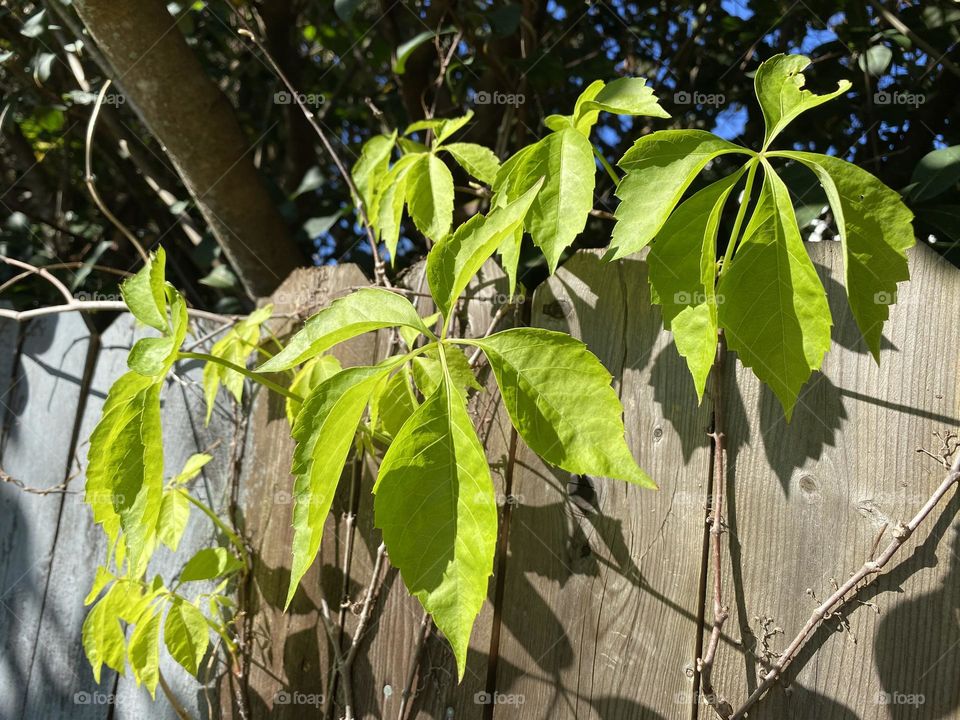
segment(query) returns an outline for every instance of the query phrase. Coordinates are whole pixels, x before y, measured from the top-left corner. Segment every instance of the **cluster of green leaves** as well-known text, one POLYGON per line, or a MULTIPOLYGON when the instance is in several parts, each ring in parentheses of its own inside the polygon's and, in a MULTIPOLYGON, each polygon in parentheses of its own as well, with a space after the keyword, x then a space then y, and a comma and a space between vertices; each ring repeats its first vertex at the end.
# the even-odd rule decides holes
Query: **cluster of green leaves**
MULTIPOLYGON (((187 486, 212 458, 202 453, 190 457, 181 472, 165 483, 161 423, 161 390, 187 333, 187 311, 182 297, 164 278, 165 255, 161 248, 145 267, 122 286, 124 301, 137 320, 161 334, 139 339, 128 355, 129 371, 114 382, 90 440, 85 497, 107 538, 107 557, 99 568, 85 604, 95 603, 83 624, 82 643, 98 682, 103 664, 123 674, 128 661, 136 680, 154 694, 159 677, 160 636, 172 657, 194 675, 209 645, 209 632, 217 632, 229 647, 233 646, 228 629, 232 601, 226 591, 230 575, 244 567, 246 552, 240 539, 210 508, 191 494, 187 486), (148 580, 149 562, 160 544, 176 552, 189 520, 191 505, 200 509, 222 532, 238 554, 222 547, 201 549, 186 562, 170 588, 159 574, 148 580), (184 584, 217 581, 215 586, 188 599, 180 590, 184 584)), ((231 387, 230 377, 224 377, 223 382, 231 387)))
POLYGON ((355 183, 369 220, 379 240, 383 242, 392 260, 395 260, 404 206, 418 230, 430 240, 437 241, 449 234, 453 219, 454 183, 452 173, 439 155, 445 152, 472 176, 484 183, 492 183, 500 167, 499 160, 491 150, 479 144, 447 141, 473 118, 472 111, 460 117, 449 119, 424 120, 411 124, 401 137, 397 133, 377 135, 367 141, 352 172, 355 183), (431 140, 428 146, 409 137, 420 132, 426 134, 431 140), (396 147, 402 154, 392 165, 390 161, 396 147))
POLYGON ((523 440, 547 462, 571 472, 616 478, 651 488, 655 484, 637 465, 625 442, 621 404, 600 361, 580 342, 562 333, 530 328, 509 329, 478 340, 446 336, 457 301, 481 266, 519 229, 543 183, 538 182, 518 199, 476 216, 436 243, 427 258, 426 275, 439 315, 440 335, 430 329, 439 317, 422 318, 407 298, 385 289, 365 288, 338 300, 309 319, 280 352, 257 368, 260 373, 290 371, 302 364, 298 377, 334 345, 375 329, 397 328, 406 350, 373 366, 324 369, 320 383, 311 384, 293 421, 295 486, 293 562, 287 604, 318 553, 325 520, 351 448, 373 438, 387 444, 374 489, 375 525, 381 529, 391 562, 398 567, 410 592, 418 597, 452 646, 462 676, 471 629, 482 604, 493 565, 497 526, 495 493, 488 463, 467 410, 468 393, 481 387, 463 351, 464 344, 477 347, 486 355, 512 422, 523 440))
MULTIPOLYGON (((206 356, 181 350, 187 327, 186 307, 178 292, 165 282, 163 250, 122 288, 131 313, 161 335, 139 340, 129 354, 130 371, 113 386, 91 441, 87 498, 108 536, 118 575, 101 568, 91 599, 113 582, 91 614, 88 651, 92 664, 123 668, 118 617, 135 626, 127 654, 137 676, 153 688, 163 601, 168 604, 166 645, 183 666, 195 671, 201 618, 158 579, 145 583, 146 566, 158 541, 175 550, 191 503, 204 508, 175 480, 164 490, 159 390, 178 357, 206 360, 203 380, 209 415, 221 384, 240 401, 246 376, 283 395, 295 444, 292 567, 287 606, 318 553, 324 524, 350 453, 383 453, 374 490, 375 524, 403 580, 450 642, 462 677, 472 627, 482 605, 493 564, 498 518, 490 468, 468 411, 470 394, 484 389, 463 349, 470 346, 485 356, 516 432, 544 461, 569 472, 619 479, 645 487, 656 486, 637 464, 624 440, 623 410, 608 373, 584 344, 563 333, 519 327, 476 339, 448 336, 458 301, 483 264, 498 253, 513 288, 523 232, 542 249, 552 272, 587 220, 599 164, 617 177, 588 139, 600 112, 667 117, 643 79, 627 78, 586 87, 570 115, 547 117, 548 135, 500 164, 492 152, 478 145, 447 142, 472 116, 427 121, 369 140, 353 170, 358 196, 380 241, 395 255, 404 206, 419 230, 434 242, 426 260, 426 279, 438 313, 424 318, 405 296, 380 287, 357 290, 322 309, 272 355, 260 339, 272 308, 264 307, 233 327, 206 356), (443 151, 491 189, 490 206, 451 232, 453 181, 443 151), (328 351, 353 337, 385 329, 397 331, 399 352, 375 365, 343 368, 328 351), (147 614, 114 605, 129 582, 141 587, 147 614), (255 354, 267 357, 255 371, 246 367, 255 354), (424 131, 428 145, 408 137, 424 131)), ((702 397, 721 335, 780 399, 789 418, 801 387, 829 349, 831 315, 817 271, 804 249, 789 192, 771 163, 784 160, 809 169, 824 187, 841 238, 850 307, 870 350, 878 358, 882 327, 898 282, 907 278, 906 250, 913 242, 910 213, 895 194, 868 173, 835 157, 770 148, 772 141, 800 114, 846 91, 848 83, 823 96, 805 89, 806 57, 778 55, 760 66, 754 82, 768 131, 758 152, 701 131, 660 131, 641 137, 618 163, 623 170, 609 259, 648 249, 651 292, 702 397), (742 168, 683 199, 698 174, 714 159, 731 153, 747 156, 742 168), (718 239, 725 203, 743 180, 742 198, 722 256, 718 239), (759 197, 752 198, 759 171, 759 197)), ((247 563, 243 543, 206 508, 243 560, 221 547, 203 551, 187 564, 178 582, 225 577, 247 563)), ((223 619, 205 621, 225 633, 223 619)), ((211 603, 222 603, 222 582, 211 603)))
POLYGON ((649 252, 649 277, 654 300, 662 306, 665 327, 671 330, 680 353, 685 357, 701 399, 716 352, 719 329, 742 362, 776 393, 789 420, 801 387, 820 365, 830 344, 831 315, 824 288, 803 245, 789 190, 773 168, 773 160, 793 161, 813 172, 827 195, 842 246, 846 290, 852 313, 870 350, 879 361, 881 333, 899 281, 908 279, 906 249, 913 245, 912 215, 899 196, 866 171, 835 157, 792 150, 771 150, 771 143, 798 115, 847 91, 851 85, 845 80, 832 92, 820 96, 806 89, 802 71, 811 61, 801 55, 778 55, 763 63, 755 74, 755 90, 767 127, 761 151, 757 152, 702 131, 658 131, 638 139, 617 164, 627 173, 617 188, 618 204, 610 254, 614 259, 639 251, 655 240, 649 252), (696 192, 680 204, 684 193, 707 163, 726 154, 742 154, 748 159, 738 171, 696 192), (718 234, 723 207, 743 176, 747 175, 738 214, 722 257, 718 256, 718 234), (750 208, 757 171, 762 173, 759 196, 750 208))

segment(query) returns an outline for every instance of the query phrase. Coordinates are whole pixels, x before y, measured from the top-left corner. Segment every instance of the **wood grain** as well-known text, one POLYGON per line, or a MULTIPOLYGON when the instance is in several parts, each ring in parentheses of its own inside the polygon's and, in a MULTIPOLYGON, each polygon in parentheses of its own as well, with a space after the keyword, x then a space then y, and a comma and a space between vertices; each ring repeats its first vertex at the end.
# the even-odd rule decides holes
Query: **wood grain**
POLYGON ((708 411, 699 407, 685 366, 661 329, 660 313, 650 306, 645 264, 635 259, 605 264, 596 253, 580 253, 565 264, 534 296, 532 325, 569 332, 583 340, 618 380, 629 444, 639 462, 662 487, 657 492, 602 478, 578 478, 544 465, 525 447, 519 454, 514 493, 502 614, 504 629, 500 643, 493 718, 678 718, 691 704, 691 670, 698 625, 697 616, 707 479, 709 470, 708 411))
MULTIPOLYGON (((765 641, 770 653, 783 649, 822 600, 867 560, 885 524, 884 547, 896 522, 911 517, 941 481, 946 470, 915 451, 919 445, 935 451, 941 443, 931 434, 960 428, 960 330, 952 320, 960 303, 960 273, 923 246, 910 255, 912 280, 902 286, 886 326, 879 368, 863 345, 842 291, 842 261, 839 244, 825 243, 808 246, 827 288, 834 321, 834 342, 822 368, 804 388, 789 426, 776 399, 731 358, 727 380, 729 533, 725 537, 726 596, 731 601, 731 617, 725 627, 726 643, 719 648, 715 686, 737 706, 757 684, 756 677, 766 658, 761 625, 765 617, 784 632, 765 641)), ((782 682, 750 714, 750 718, 878 719, 892 717, 956 718, 960 708, 956 669, 960 656, 960 537, 956 520, 958 497, 953 494, 882 573, 843 614, 829 619, 782 682), (883 699, 924 695, 924 705, 884 704, 883 699)), ((704 706, 700 717, 710 718, 714 713, 704 706)))

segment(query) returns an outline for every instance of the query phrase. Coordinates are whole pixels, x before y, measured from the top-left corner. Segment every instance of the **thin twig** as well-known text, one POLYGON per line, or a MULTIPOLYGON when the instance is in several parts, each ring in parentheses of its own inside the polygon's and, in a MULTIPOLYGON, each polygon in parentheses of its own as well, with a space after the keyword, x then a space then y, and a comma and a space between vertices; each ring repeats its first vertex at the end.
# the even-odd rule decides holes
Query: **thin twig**
POLYGON ((398 720, 405 720, 406 713, 408 705, 414 694, 414 683, 416 679, 421 654, 432 629, 432 622, 429 613, 424 612, 418 631, 417 641, 412 656, 411 663, 404 688, 401 694, 401 699, 398 714, 398 720))
POLYGON ((175 695, 164 677, 163 673, 158 671, 158 676, 159 684, 163 692, 175 713, 180 720, 192 720, 190 714, 183 706, 175 695))
POLYGON ((741 707, 732 715, 731 720, 738 720, 744 717, 748 709, 756 703, 778 679, 796 656, 808 638, 825 618, 830 616, 855 597, 859 584, 865 579, 880 572, 928 516, 950 489, 960 481, 960 451, 958 451, 947 475, 932 495, 908 523, 898 525, 893 531, 893 538, 881 555, 875 560, 869 560, 828 598, 814 610, 809 619, 778 660, 764 676, 762 681, 741 707))
POLYGON ((54 494, 66 494, 70 492, 67 487, 72 477, 60 484, 46 488, 36 488, 28 486, 22 481, 10 475, 0 467, 0 482, 11 484, 23 491, 28 493, 42 496, 54 494))
POLYGON ((374 262, 374 267, 377 283, 390 288, 392 285, 386 275, 384 264, 379 253, 378 244, 361 195, 349 172, 334 149, 322 127, 313 114, 303 101, 301 94, 283 72, 276 61, 243 17, 238 11, 238 18, 244 27, 239 30, 239 34, 250 39, 262 54, 274 73, 287 89, 296 104, 301 110, 307 121, 320 139, 321 143, 341 175, 354 198, 355 204, 367 237, 374 262))
POLYGON ((92 151, 97 119, 107 92, 112 82, 108 78, 102 86, 97 98, 87 127, 85 153, 85 183, 94 202, 104 215, 127 239, 135 248, 145 264, 149 261, 148 255, 141 243, 136 237, 108 208, 100 197, 96 189, 95 178, 92 169, 92 151))
POLYGON ((700 674, 702 692, 706 701, 722 719, 729 718, 732 711, 730 704, 716 693, 712 680, 712 671, 724 624, 729 616, 729 609, 723 604, 722 591, 722 540, 723 492, 726 481, 725 464, 726 441, 724 427, 723 402, 723 370, 726 347, 722 330, 718 334, 716 357, 712 370, 713 378, 713 430, 711 434, 714 444, 714 464, 710 527, 712 556, 713 594, 713 623, 711 635, 704 655, 697 660, 697 669, 700 674))
MULTIPOLYGON (((16 321, 24 321, 43 316, 73 312, 130 312, 124 301, 74 301, 68 304, 44 307, 21 311, 0 308, 0 317, 16 321)), ((189 316, 200 319, 222 322, 229 320, 241 319, 245 316, 225 315, 194 308, 188 308, 187 312, 189 316)))
MULTIPOLYGON (((56 288, 59 293, 65 298, 68 303, 74 303, 76 299, 71 292, 59 279, 42 267, 38 267, 33 265, 4 255, 0 255, 0 262, 22 269, 27 274, 35 274, 43 278, 56 288)), ((5 283, 4 288, 9 284, 5 283)))

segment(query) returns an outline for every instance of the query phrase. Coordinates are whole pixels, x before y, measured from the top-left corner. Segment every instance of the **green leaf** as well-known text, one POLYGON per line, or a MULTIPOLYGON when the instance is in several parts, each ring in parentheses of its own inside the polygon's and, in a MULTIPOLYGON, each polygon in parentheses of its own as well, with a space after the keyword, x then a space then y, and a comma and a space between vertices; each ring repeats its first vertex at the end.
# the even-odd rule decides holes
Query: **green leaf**
POLYGON ((638 115, 666 118, 670 118, 669 114, 660 107, 652 89, 646 85, 646 79, 623 77, 615 80, 607 84, 595 95, 594 99, 584 101, 578 110, 581 114, 597 110, 622 115, 640 116, 638 115))
POLYGON ((918 202, 930 199, 939 195, 953 187, 960 181, 960 145, 933 150, 922 158, 914 169, 911 181, 911 189, 909 193, 911 199, 918 202))
MULTIPOLYGON (((444 365, 440 358, 439 346, 435 346, 412 360, 413 375, 417 386, 424 397, 430 397, 436 392, 444 377, 444 365)), ((477 380, 475 374, 462 350, 454 346, 445 346, 444 350, 446 366, 454 388, 465 394, 467 389, 482 390, 482 387, 477 380)))
POLYGON ((868 73, 874 77, 880 77, 885 73, 893 58, 893 53, 891 49, 885 45, 881 44, 877 44, 872 46, 865 52, 859 56, 858 61, 859 66, 864 72, 868 73))
POLYGON ((92 507, 95 522, 102 525, 111 542, 115 541, 121 526, 124 531, 128 563, 131 568, 138 568, 153 546, 162 497, 163 463, 160 399, 162 381, 131 371, 120 377, 110 389, 101 417, 91 436, 87 460, 86 500, 92 507))
POLYGON ((165 376, 176 359, 177 353, 183 342, 188 328, 188 319, 186 305, 181 294, 170 286, 165 286, 170 309, 170 321, 163 337, 142 338, 136 342, 128 355, 127 362, 129 368, 145 376, 165 376))
POLYGON ((388 436, 394 437, 419 405, 410 382, 410 373, 405 367, 396 373, 381 381, 371 398, 370 415, 372 424, 377 423, 388 436))
POLYGON ((805 78, 802 71, 810 65, 810 59, 802 55, 787 55, 779 54, 762 63, 756 72, 754 79, 755 92, 761 107, 765 122, 764 148, 768 147, 773 139, 794 119, 802 113, 846 92, 850 89, 851 83, 847 80, 840 81, 836 90, 823 95, 818 95, 805 88, 805 78))
POLYGON ((157 529, 158 539, 172 551, 176 551, 189 519, 190 504, 186 497, 176 490, 167 490, 163 494, 159 515, 157 529))
MULTIPOLYGON (((274 306, 268 305, 256 310, 229 330, 223 337, 212 346, 210 354, 238 366, 245 366, 250 355, 255 352, 259 344, 261 326, 272 314, 274 306)), ((221 384, 232 394, 239 404, 242 398, 244 375, 217 362, 206 362, 203 372, 203 383, 207 414, 204 422, 209 423, 218 390, 221 384)))
POLYGON ((428 255, 426 271, 430 289, 438 308, 446 319, 450 317, 451 309, 472 278, 500 245, 514 234, 521 225, 526 214, 543 186, 542 178, 516 200, 503 207, 494 207, 487 216, 477 214, 444 239, 437 242, 428 255))
POLYGON ((867 345, 878 363, 883 324, 888 318, 890 305, 896 301, 897 282, 909 280, 909 270, 906 252, 915 242, 912 224, 913 214, 902 202, 899 195, 865 170, 835 157, 802 152, 783 152, 778 155, 796 160, 810 168, 821 182, 831 206, 843 247, 845 285, 852 312, 867 345))
POLYGON ((203 470, 201 469, 213 459, 211 455, 204 453, 197 453, 190 456, 185 463, 183 468, 179 474, 173 478, 173 484, 184 484, 195 478, 203 470))
POLYGON ((406 188, 408 175, 412 168, 418 164, 422 156, 418 154, 409 154, 401 157, 384 177, 381 183, 383 188, 376 200, 376 213, 370 217, 380 238, 384 243, 390 255, 391 262, 395 261, 404 204, 406 196, 406 188))
POLYGON ((831 316, 824 289, 803 244, 796 222, 788 189, 764 161, 765 170, 763 186, 755 209, 731 264, 721 277, 717 293, 724 298, 719 307, 719 321, 731 349, 735 350, 744 365, 752 368, 759 379, 770 386, 780 400, 789 421, 800 390, 814 369, 818 369, 830 344, 831 316))
POLYGON ((432 333, 424 324, 413 305, 405 297, 382 288, 364 288, 337 300, 307 320, 303 328, 291 338, 283 350, 258 368, 258 372, 277 372, 289 369, 310 359, 339 343, 367 332, 389 327, 408 326, 431 337, 432 333))
MULTIPOLYGON (((534 146, 530 145, 523 148, 512 156, 503 164, 492 187, 495 193, 491 203, 491 207, 502 207, 523 193, 518 192, 519 169, 534 146)), ((508 278, 509 288, 509 294, 514 294, 516 287, 519 260, 523 234, 523 227, 518 227, 513 234, 503 241, 498 249, 504 271, 508 278)))
POLYGON ((574 112, 572 117, 568 119, 578 131, 588 137, 592 128, 596 123, 599 116, 600 108, 596 106, 586 107, 586 104, 595 99, 598 93, 602 91, 607 84, 601 80, 597 80, 592 83, 581 93, 576 102, 574 112))
POLYGON ((243 567, 243 563, 225 548, 216 547, 201 549, 186 563, 178 578, 181 583, 213 579, 239 570, 243 567))
POLYGON ((159 678, 159 639, 162 614, 155 610, 150 610, 148 619, 142 619, 137 623, 130 640, 128 655, 135 679, 138 685, 144 685, 154 698, 159 678))
POLYGON ((206 620, 203 614, 193 605, 177 597, 171 605, 164 624, 164 642, 171 656, 175 660, 190 673, 196 676, 201 662, 209 644, 209 633, 206 620))
POLYGON ((84 605, 90 605, 97 597, 100 593, 108 584, 116 579, 113 573, 103 566, 98 566, 96 569, 95 577, 90 590, 84 601, 84 605))
POLYGON ((406 175, 405 195, 408 211, 415 225, 422 234, 436 242, 448 234, 452 223, 454 194, 453 178, 446 164, 433 154, 423 154, 406 175))
POLYGON ((455 32, 455 28, 451 27, 447 27, 438 31, 426 30, 418 34, 408 41, 400 45, 396 50, 396 59, 394 60, 392 69, 395 74, 400 75, 405 74, 405 63, 410 56, 420 45, 441 35, 455 32))
POLYGON ((593 206, 596 167, 592 147, 588 139, 572 126, 549 135, 535 144, 524 154, 518 167, 508 200, 515 200, 527 192, 545 177, 544 183, 525 218, 524 226, 545 255, 550 272, 555 271, 564 250, 570 246, 585 226, 589 213, 593 206))
POLYGON ((582 342, 562 333, 533 328, 514 328, 483 339, 461 341, 482 348, 495 375, 506 408, 517 431, 531 449, 547 462, 573 473, 596 475, 624 480, 646 487, 657 487, 647 474, 638 467, 626 443, 621 401, 612 387, 610 374, 582 342))
POLYGON ((126 638, 116 610, 117 601, 123 599, 124 589, 120 584, 114 584, 101 600, 94 605, 83 622, 82 631, 82 643, 87 658, 91 666, 95 680, 99 685, 102 667, 104 664, 120 673, 124 672, 126 651, 126 638))
POLYGON ((488 579, 492 573, 497 533, 497 512, 492 480, 486 458, 460 393, 454 390, 448 374, 435 394, 423 403, 406 422, 384 456, 375 488, 375 525, 381 529, 391 562, 399 569, 407 589, 418 598, 451 645, 457 664, 459 678, 463 678, 472 627, 486 596, 488 579))
POLYGON ((500 167, 499 161, 495 153, 484 146, 472 143, 451 143, 441 148, 450 153, 459 165, 474 177, 487 184, 492 184, 495 180, 500 167))
POLYGON ((164 273, 165 263, 165 251, 159 247, 155 254, 151 255, 145 266, 132 277, 123 282, 121 289, 123 300, 137 320, 162 332, 166 332, 168 327, 164 273))
POLYGON ((453 118, 446 118, 423 120, 415 122, 407 127, 404 133, 406 135, 419 131, 428 130, 432 131, 435 137, 434 142, 434 146, 437 150, 444 141, 464 127, 473 118, 474 114, 470 109, 465 115, 453 118))
MULTIPOLYGON (((342 370, 342 366, 337 358, 331 355, 320 355, 307 361, 295 375, 290 386, 290 391, 302 398, 307 397, 314 388, 328 378, 342 370)), ((301 407, 301 403, 287 396, 285 403, 285 409, 288 421, 292 427, 301 407)))
POLYGON ((715 281, 717 266, 716 243, 721 214, 729 194, 745 170, 746 166, 738 172, 701 190, 680 205, 662 227, 648 257, 650 284, 653 290, 654 301, 662 307, 664 327, 672 331, 678 351, 686 360, 696 388, 698 400, 702 401, 707 379, 715 358, 718 335, 718 317, 715 281))
POLYGON ((693 180, 710 161, 722 155, 732 153, 750 153, 745 148, 723 140, 708 132, 696 130, 669 130, 655 132, 638 139, 617 164, 626 171, 615 193, 621 201, 615 211, 616 222, 610 247, 611 259, 617 259, 641 250, 655 237, 693 180))
POLYGON ((296 419, 292 433, 296 443, 291 474, 295 476, 293 525, 294 529, 292 568, 285 607, 289 606, 302 578, 312 563, 319 549, 324 525, 359 423, 376 386, 399 361, 394 357, 384 365, 348 368, 332 376, 317 386, 306 400, 296 419))
POLYGON ((367 213, 372 220, 376 213, 375 198, 381 183, 388 171, 390 158, 397 139, 397 134, 395 130, 391 135, 382 134, 373 136, 363 146, 360 157, 354 165, 351 174, 367 213))

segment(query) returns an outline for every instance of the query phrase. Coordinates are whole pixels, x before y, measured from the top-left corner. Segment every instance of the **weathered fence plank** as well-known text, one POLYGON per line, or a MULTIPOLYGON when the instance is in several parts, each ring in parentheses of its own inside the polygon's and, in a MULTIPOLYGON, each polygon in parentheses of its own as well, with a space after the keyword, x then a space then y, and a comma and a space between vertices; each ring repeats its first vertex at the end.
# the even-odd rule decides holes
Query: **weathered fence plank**
MULTIPOLYGON (((900 286, 899 299, 886 326, 879 368, 861 341, 842 290, 842 262, 839 243, 808 246, 826 284, 834 321, 834 343, 820 372, 805 386, 789 426, 776 399, 731 357, 727 367, 729 532, 724 537, 726 599, 731 609, 715 675, 715 686, 736 705, 757 685, 756 674, 795 636, 815 607, 879 548, 887 546, 897 522, 909 520, 941 481, 946 469, 916 452, 919 445, 936 452, 941 444, 931 433, 957 431, 960 421, 960 330, 954 321, 960 304, 960 273, 923 246, 911 253, 911 281, 900 286), (763 637, 779 626, 783 634, 763 637)), ((755 718, 881 719, 891 717, 956 717, 960 710, 960 686, 955 677, 960 648, 960 624, 955 610, 960 606, 960 535, 956 517, 960 498, 954 494, 932 516, 849 610, 828 620, 788 675, 749 716, 755 718), (926 701, 919 707, 904 702, 919 695, 926 701)), ((714 712, 705 706, 700 718, 711 718, 714 712)))
POLYGON ((681 358, 662 331, 659 311, 650 305, 645 263, 635 260, 605 264, 596 253, 580 253, 564 265, 534 296, 532 325, 566 331, 583 340, 618 380, 630 447, 640 463, 662 487, 658 493, 604 478, 578 478, 544 465, 524 448, 519 454, 513 488, 517 504, 512 507, 497 675, 494 718, 625 718, 682 717, 685 705, 690 708, 690 679, 696 634, 706 493, 710 456, 707 407, 698 408, 693 387, 681 358))
MULTIPOLYGON (((7 718, 34 717, 32 699, 41 692, 69 706, 70 714, 79 717, 106 717, 106 709, 74 708, 72 704, 78 672, 60 673, 59 659, 63 646, 50 636, 49 626, 62 620, 47 609, 58 602, 65 579, 50 572, 62 509, 68 496, 60 492, 44 495, 25 492, 10 484, 0 485, 0 578, 0 636, 3 640, 3 652, 0 661, 0 716, 7 718)), ((5 341, 12 367, 3 376, 12 380, 3 393, 4 427, 0 463, 7 473, 35 489, 52 488, 66 482, 71 467, 78 408, 81 402, 89 359, 90 333, 79 314, 43 318, 20 327, 19 352, 14 352, 16 325, 3 322, 5 341)), ((76 492, 76 484, 71 482, 69 491, 76 492)))

